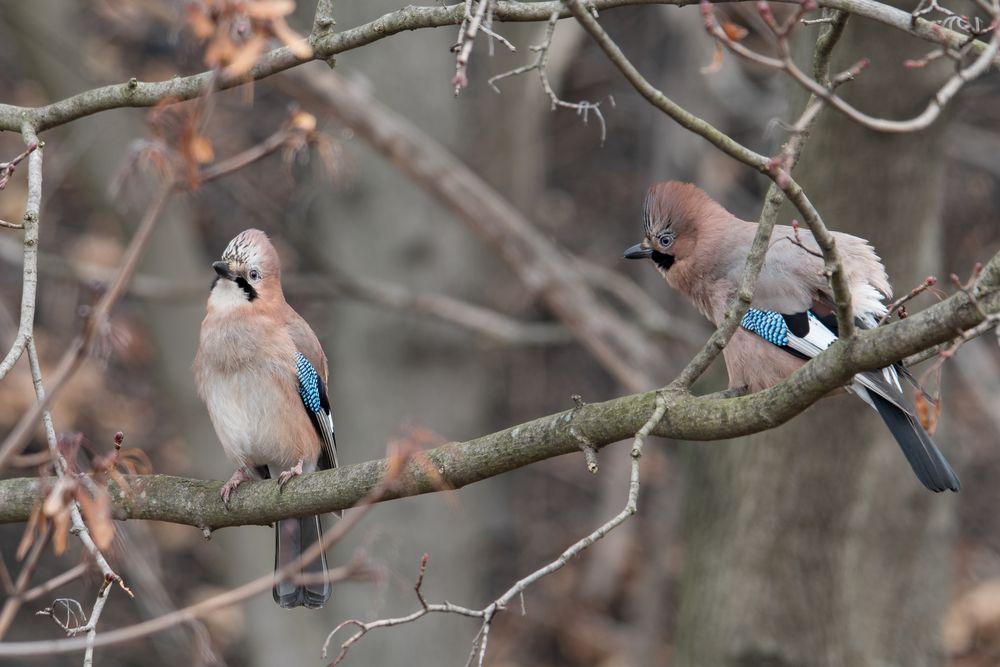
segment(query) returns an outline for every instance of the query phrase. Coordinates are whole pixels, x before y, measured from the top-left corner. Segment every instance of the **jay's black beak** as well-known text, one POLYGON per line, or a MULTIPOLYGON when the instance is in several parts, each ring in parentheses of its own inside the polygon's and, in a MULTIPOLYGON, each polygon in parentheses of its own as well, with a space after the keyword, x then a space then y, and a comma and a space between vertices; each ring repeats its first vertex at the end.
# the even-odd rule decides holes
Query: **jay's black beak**
POLYGON ((641 244, 637 244, 627 249, 624 254, 624 258, 631 259, 643 259, 652 257, 653 250, 649 248, 644 248, 641 244))
POLYGON ((226 262, 221 261, 217 261, 212 264, 212 267, 219 277, 231 280, 235 280, 235 275, 230 271, 226 262))

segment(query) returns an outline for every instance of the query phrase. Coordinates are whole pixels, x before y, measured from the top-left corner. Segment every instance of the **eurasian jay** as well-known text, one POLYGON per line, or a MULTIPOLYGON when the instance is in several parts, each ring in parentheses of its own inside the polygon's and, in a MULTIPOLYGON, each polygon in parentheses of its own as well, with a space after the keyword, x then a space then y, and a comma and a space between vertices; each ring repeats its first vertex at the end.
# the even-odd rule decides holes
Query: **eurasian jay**
MULTIPOLYGON (((224 451, 238 466, 220 493, 228 508, 229 497, 240 483, 256 478, 277 478, 282 489, 290 478, 318 469, 326 469, 338 466, 334 428, 326 389, 327 361, 313 329, 286 303, 281 287, 279 258, 267 235, 251 228, 235 236, 212 267, 217 275, 212 285, 195 362, 196 382, 224 451)), ((322 553, 288 579, 274 581, 273 598, 282 607, 321 608, 331 596, 325 557, 322 553), (307 581, 296 583, 294 575, 301 574, 307 581)), ((297 559, 303 551, 323 537, 319 516, 278 520, 276 525, 275 570, 297 559)))
MULTIPOLYGON (((745 387, 754 392, 779 383, 809 359, 828 348, 837 338, 837 325, 832 291, 825 278, 823 260, 797 244, 819 251, 811 232, 777 224, 754 291, 751 307, 723 352, 731 387, 745 387)), ((643 211, 644 239, 624 252, 627 259, 651 259, 668 284, 688 297, 707 318, 718 326, 734 298, 758 224, 738 219, 694 185, 676 182, 655 183, 647 193, 643 211)), ((961 484, 948 462, 919 422, 900 385, 900 376, 913 379, 897 364, 879 370, 857 374, 848 388, 877 411, 899 444, 919 480, 931 491, 958 490, 961 484)), ((850 289, 856 324, 862 328, 873 328, 888 310, 881 300, 892 295, 884 265, 865 239, 833 231, 850 289)))

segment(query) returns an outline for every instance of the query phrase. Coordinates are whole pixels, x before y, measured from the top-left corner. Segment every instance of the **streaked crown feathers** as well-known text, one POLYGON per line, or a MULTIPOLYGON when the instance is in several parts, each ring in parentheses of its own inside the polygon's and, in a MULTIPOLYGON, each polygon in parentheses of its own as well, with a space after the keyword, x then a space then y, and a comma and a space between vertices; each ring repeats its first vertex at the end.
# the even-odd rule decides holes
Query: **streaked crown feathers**
POLYGON ((247 229, 240 233, 231 240, 223 252, 221 259, 227 263, 231 268, 244 267, 253 267, 258 269, 266 276, 276 276, 280 271, 280 265, 277 252, 265 232, 257 229, 247 229))

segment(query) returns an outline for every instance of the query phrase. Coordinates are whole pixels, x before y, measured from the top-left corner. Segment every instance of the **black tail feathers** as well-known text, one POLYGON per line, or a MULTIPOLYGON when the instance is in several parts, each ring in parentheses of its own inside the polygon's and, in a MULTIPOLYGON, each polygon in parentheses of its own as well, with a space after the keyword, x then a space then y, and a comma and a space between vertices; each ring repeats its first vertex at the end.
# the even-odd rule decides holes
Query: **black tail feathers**
POLYGON ((948 490, 958 491, 961 485, 954 471, 934 442, 915 417, 888 400, 873 392, 868 393, 883 420, 899 444, 905 456, 919 480, 929 489, 936 492, 948 490))
MULTIPOLYGON (((321 553, 318 557, 303 565, 283 580, 276 578, 272 591, 275 602, 283 608, 292 608, 300 606, 312 609, 322 608, 330 598, 332 587, 327 577, 328 572, 325 554, 321 553), (296 581, 300 576, 307 581, 301 582, 296 581)), ((276 539, 275 550, 275 571, 294 561, 297 561, 303 552, 322 539, 322 527, 318 516, 278 520, 275 526, 276 539)))

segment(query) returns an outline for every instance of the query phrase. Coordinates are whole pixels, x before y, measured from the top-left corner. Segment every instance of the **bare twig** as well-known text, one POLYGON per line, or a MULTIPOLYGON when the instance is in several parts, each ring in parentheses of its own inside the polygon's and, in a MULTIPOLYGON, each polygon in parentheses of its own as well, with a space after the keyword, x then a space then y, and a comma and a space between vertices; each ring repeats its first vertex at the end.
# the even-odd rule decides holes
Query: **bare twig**
POLYGON ((465 11, 463 20, 460 28, 459 39, 454 49, 457 53, 456 62, 456 72, 452 80, 455 95, 458 96, 462 88, 468 85, 467 67, 476 36, 482 26, 488 8, 495 0, 465 0, 465 11), (471 11, 475 3, 475 14, 471 11))
POLYGON ((900 318, 904 318, 906 312, 903 308, 904 304, 935 285, 937 281, 936 277, 932 276, 928 276, 924 281, 904 296, 894 301, 888 306, 887 311, 878 322, 877 326, 883 325, 890 319, 892 315, 898 311, 900 318))
MULTIPOLYGON (((604 100, 593 102, 582 100, 578 102, 568 102, 558 97, 552 88, 548 76, 547 69, 549 54, 556 25, 560 18, 559 12, 554 11, 549 19, 542 43, 529 48, 538 54, 534 63, 516 68, 489 78, 488 83, 497 93, 501 92, 495 83, 503 79, 527 73, 531 71, 537 71, 543 90, 549 98, 553 111, 557 108, 564 108, 576 111, 585 124, 591 111, 597 117, 601 130, 601 144, 604 144, 606 137, 606 123, 600 107, 604 100)), ((614 98, 608 95, 607 99, 613 108, 614 104, 614 98)))
MULTIPOLYGON (((289 579, 307 563, 313 560, 341 540, 367 515, 371 508, 397 485, 400 472, 405 469, 408 456, 407 452, 393 452, 383 477, 369 492, 354 511, 345 514, 322 538, 300 554, 299 558, 289 562, 282 567, 238 587, 189 606, 149 620, 105 633, 93 640, 73 638, 61 640, 34 641, 0 644, 0 657, 18 657, 59 654, 140 639, 172 627, 204 617, 216 611, 239 603, 271 588, 276 580, 289 579)), ((366 574, 367 570, 359 558, 355 558, 350 564, 330 570, 324 580, 334 583, 366 574)), ((315 579, 303 577, 303 581, 315 579)))
MULTIPOLYGON (((480 667, 484 664, 492 622, 498 612, 504 611, 515 598, 521 598, 523 609, 523 594, 533 584, 542 578, 564 567, 575 557, 604 537, 637 512, 640 484, 640 461, 645 440, 667 412, 667 400, 663 392, 656 392, 654 402, 654 409, 646 421, 635 434, 630 452, 631 460, 631 471, 626 504, 622 511, 590 533, 568 547, 554 560, 518 581, 490 604, 482 609, 470 609, 449 603, 431 604, 426 601, 421 589, 427 565, 428 555, 422 557, 414 591, 422 608, 405 616, 366 622, 350 619, 339 624, 328 636, 323 646, 323 658, 327 657, 329 646, 335 634, 340 630, 349 626, 357 627, 357 631, 342 643, 338 654, 331 663, 331 667, 341 662, 355 643, 371 630, 411 623, 430 613, 449 613, 483 619, 482 624, 474 639, 467 666, 473 663, 480 667)), ((574 431, 574 437, 584 437, 574 431)))
POLYGON ((75 580, 84 574, 88 569, 86 564, 81 563, 45 582, 26 591, 21 597, 22 602, 28 602, 39 598, 75 580))
POLYGON ((27 146, 36 146, 35 150, 30 151, 27 200, 23 221, 24 232, 23 241, 23 262, 22 295, 19 324, 17 333, 10 349, 0 364, 0 381, 4 378, 22 354, 28 339, 33 332, 37 285, 38 230, 42 189, 42 159, 43 151, 37 149, 40 143, 34 127, 25 122, 21 128, 23 140, 27 146))
MULTIPOLYGON (((0 190, 4 190, 15 170, 17 165, 32 153, 44 145, 36 139, 27 143, 26 149, 10 161, 0 163, 0 190)), ((6 226, 12 226, 11 223, 5 223, 6 226)))
MULTIPOLYGON (((1000 50, 1000 33, 995 28, 1000 18, 1000 3, 994 0, 989 8, 990 24, 978 30, 978 34, 993 33, 990 41, 969 66, 959 69, 932 97, 923 111, 912 118, 904 120, 891 120, 865 114, 834 93, 832 87, 810 77, 799 68, 794 61, 788 35, 790 26, 777 26, 772 19, 766 19, 771 15, 766 1, 761 1, 758 5, 777 42, 780 54, 779 58, 762 55, 731 39, 716 19, 708 0, 702 0, 702 6, 706 21, 706 29, 718 42, 735 54, 752 62, 784 72, 806 90, 862 126, 882 132, 901 133, 918 131, 927 127, 937 119, 944 108, 966 83, 978 77, 989 69, 1000 50)), ((969 25, 968 30, 973 31, 964 41, 959 51, 971 49, 976 36, 976 27, 969 25)), ((813 0, 802 0, 799 13, 813 9, 817 6, 813 0)), ((848 71, 851 77, 868 63, 864 61, 848 71)))
POLYGON ((26 600, 24 594, 39 563, 41 556, 48 544, 52 533, 51 526, 47 526, 44 533, 37 537, 22 565, 17 578, 13 583, 11 595, 6 599, 0 612, 0 640, 4 637, 19 609, 26 600))

